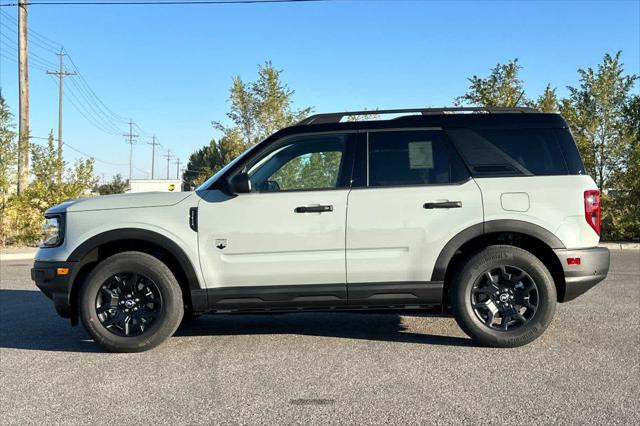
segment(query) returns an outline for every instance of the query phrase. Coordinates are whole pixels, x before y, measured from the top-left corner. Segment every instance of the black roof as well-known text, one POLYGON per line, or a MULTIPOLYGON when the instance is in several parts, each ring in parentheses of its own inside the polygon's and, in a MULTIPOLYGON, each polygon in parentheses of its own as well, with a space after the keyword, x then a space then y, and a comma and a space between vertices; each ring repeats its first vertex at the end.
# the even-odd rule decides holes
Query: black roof
POLYGON ((428 127, 455 128, 557 128, 564 128, 568 127, 562 116, 556 113, 542 113, 532 108, 446 108, 430 109, 374 110, 320 114, 314 115, 293 126, 281 130, 272 136, 281 137, 289 134, 343 130, 390 129, 428 127), (402 115, 395 118, 384 120, 348 121, 341 122, 341 118, 355 115, 360 116, 370 114, 386 114, 388 113, 400 114, 409 113, 412 115, 402 115))

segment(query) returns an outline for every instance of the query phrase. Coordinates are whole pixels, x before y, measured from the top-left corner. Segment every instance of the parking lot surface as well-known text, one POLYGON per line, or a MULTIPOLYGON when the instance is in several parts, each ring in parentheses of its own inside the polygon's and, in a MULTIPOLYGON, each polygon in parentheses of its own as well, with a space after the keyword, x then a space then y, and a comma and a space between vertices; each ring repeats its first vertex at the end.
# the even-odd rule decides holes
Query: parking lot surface
POLYGON ((460 331, 453 319, 391 314, 309 313, 270 315, 205 316, 180 329, 175 337, 153 351, 139 354, 109 354, 93 343, 81 327, 72 328, 55 314, 52 303, 29 280, 30 261, 2 261, 0 291, 0 424, 52 423, 269 424, 319 424, 356 423, 363 424, 486 423, 640 424, 640 255, 638 251, 612 251, 612 269, 607 280, 573 302, 559 305, 554 322, 542 337, 528 346, 514 349, 494 349, 478 347, 460 331))

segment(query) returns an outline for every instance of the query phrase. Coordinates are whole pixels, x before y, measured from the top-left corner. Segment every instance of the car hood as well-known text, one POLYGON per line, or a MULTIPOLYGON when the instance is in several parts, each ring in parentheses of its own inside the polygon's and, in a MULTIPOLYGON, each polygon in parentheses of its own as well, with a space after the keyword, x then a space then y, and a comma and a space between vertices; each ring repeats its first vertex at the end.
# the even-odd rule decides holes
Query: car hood
POLYGON ((47 210, 47 214, 67 212, 76 212, 98 210, 104 210, 151 207, 158 207, 174 205, 193 195, 193 192, 179 192, 175 193, 165 192, 146 192, 144 193, 132 193, 82 198, 68 201, 57 205, 47 210))

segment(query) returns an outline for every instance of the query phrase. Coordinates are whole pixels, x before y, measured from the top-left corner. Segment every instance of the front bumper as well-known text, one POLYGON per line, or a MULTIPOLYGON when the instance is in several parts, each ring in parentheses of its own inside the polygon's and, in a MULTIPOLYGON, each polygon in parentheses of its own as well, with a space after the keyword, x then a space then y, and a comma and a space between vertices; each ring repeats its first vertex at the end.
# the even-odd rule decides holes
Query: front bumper
POLYGON ((31 277, 39 289, 48 297, 53 300, 55 309, 59 315, 65 318, 70 318, 71 314, 70 298, 71 286, 75 272, 75 262, 57 262, 35 261, 34 266, 31 270, 31 277), (69 268, 69 273, 65 275, 58 275, 56 272, 58 268, 69 268))
POLYGON ((608 249, 603 247, 597 247, 586 249, 562 249, 554 250, 560 261, 564 270, 565 282, 565 287, 564 294, 559 295, 559 302, 566 302, 574 299, 587 291, 598 283, 606 278, 609 269, 610 261, 610 254, 608 249), (569 264, 568 259, 580 259, 580 264, 569 264))

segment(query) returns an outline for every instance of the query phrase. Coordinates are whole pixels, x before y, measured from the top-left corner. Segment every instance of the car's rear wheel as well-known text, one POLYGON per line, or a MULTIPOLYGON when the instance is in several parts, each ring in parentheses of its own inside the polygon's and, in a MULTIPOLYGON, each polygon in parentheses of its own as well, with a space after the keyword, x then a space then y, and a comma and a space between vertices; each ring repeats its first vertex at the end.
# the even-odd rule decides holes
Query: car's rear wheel
POLYGON ((123 252, 110 257, 98 264, 88 277, 80 292, 79 303, 80 317, 84 326, 96 342, 112 352, 137 352, 150 349, 158 345, 174 333, 182 320, 183 310, 182 293, 176 278, 168 267, 162 262, 149 254, 138 252, 123 252))
POLYGON ((483 345, 495 347, 515 347, 529 343, 541 335, 549 325, 555 312, 556 300, 556 289, 550 273, 541 261, 531 253, 517 247, 501 245, 487 247, 469 259, 457 273, 452 284, 451 301, 456 320, 462 329, 471 337, 483 345))

